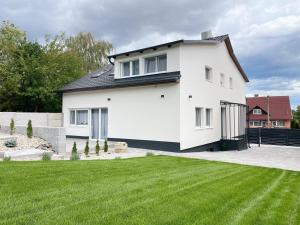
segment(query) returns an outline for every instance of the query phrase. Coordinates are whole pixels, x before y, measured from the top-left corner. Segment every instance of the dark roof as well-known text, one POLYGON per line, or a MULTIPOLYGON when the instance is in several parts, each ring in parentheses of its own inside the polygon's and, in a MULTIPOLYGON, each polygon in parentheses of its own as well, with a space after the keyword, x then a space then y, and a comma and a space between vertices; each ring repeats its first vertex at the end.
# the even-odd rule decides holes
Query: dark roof
MULTIPOLYGON (((273 120, 288 120, 292 119, 292 113, 290 103, 289 96, 269 96, 269 101, 270 119, 273 120)), ((267 119, 268 105, 268 101, 267 97, 263 96, 265 97, 250 97, 246 98, 247 105, 249 106, 249 119, 254 120, 262 120, 267 119), (261 108, 265 113, 261 115, 253 115, 253 113, 251 113, 254 108, 261 108)))
POLYGON ((138 52, 142 53, 147 50, 152 50, 150 49, 156 50, 157 48, 166 47, 171 47, 174 45, 182 43, 189 44, 203 44, 207 44, 211 43, 212 44, 216 44, 221 42, 225 42, 227 48, 229 53, 237 68, 246 82, 250 82, 246 74, 238 61, 238 60, 235 55, 233 50, 229 36, 229 35, 225 34, 227 35, 222 35, 202 40, 183 40, 183 39, 158 45, 153 46, 126 52, 115 54, 108 56, 109 59, 118 57, 119 56, 125 55, 127 56, 133 53, 138 53, 138 52))
POLYGON ((102 69, 89 74, 65 86, 58 91, 62 92, 85 91, 89 90, 104 89, 122 87, 136 86, 145 85, 165 83, 176 82, 180 79, 180 71, 166 73, 162 73, 153 75, 141 76, 126 78, 118 79, 114 79, 114 69, 113 65, 109 64, 102 69))

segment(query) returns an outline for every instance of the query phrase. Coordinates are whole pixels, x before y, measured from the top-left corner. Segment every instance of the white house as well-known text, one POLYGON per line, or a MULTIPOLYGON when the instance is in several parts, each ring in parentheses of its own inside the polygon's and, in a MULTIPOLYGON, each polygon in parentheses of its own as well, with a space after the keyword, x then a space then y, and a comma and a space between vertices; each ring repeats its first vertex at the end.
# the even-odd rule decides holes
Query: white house
POLYGON ((64 124, 67 136, 72 137, 96 139, 107 139, 111 141, 126 141, 129 146, 170 151, 220 149, 220 140, 240 140, 245 133, 246 113, 245 87, 248 79, 234 54, 228 35, 212 37, 210 32, 203 32, 201 40, 180 40, 109 56, 110 64, 101 69, 67 85, 60 90, 63 94, 63 102, 64 124))

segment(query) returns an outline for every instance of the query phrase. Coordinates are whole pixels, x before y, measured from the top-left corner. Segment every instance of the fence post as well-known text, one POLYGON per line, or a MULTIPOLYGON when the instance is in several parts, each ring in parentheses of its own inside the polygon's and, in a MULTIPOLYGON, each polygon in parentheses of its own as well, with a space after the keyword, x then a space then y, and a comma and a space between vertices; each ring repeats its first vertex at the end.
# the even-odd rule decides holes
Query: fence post
POLYGON ((260 148, 261 142, 261 128, 258 128, 258 145, 260 148))

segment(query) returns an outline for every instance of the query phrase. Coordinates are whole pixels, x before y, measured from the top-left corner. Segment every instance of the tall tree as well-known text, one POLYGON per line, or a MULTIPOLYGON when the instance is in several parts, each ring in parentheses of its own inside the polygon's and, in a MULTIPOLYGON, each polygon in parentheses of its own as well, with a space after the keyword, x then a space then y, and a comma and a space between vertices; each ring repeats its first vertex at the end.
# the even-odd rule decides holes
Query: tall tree
POLYGON ((100 40, 100 41, 95 39, 90 32, 84 33, 86 32, 81 32, 75 36, 67 38, 66 41, 66 46, 70 49, 76 51, 83 58, 84 62, 83 67, 84 65, 84 71, 89 72, 90 72, 102 67, 103 65, 107 63, 107 55, 112 51, 113 47, 111 43, 109 42, 100 40))
POLYGON ((44 45, 34 42, 28 41, 25 32, 18 28, 13 24, 9 22, 3 22, 0 26, 0 111, 49 112, 61 112, 61 97, 57 92, 58 89, 68 83, 80 77, 89 71, 94 70, 102 66, 106 63, 107 54, 111 51, 112 46, 109 42, 103 41, 96 41, 90 33, 80 33, 74 37, 66 38, 64 34, 57 35, 52 38, 46 36, 44 45))

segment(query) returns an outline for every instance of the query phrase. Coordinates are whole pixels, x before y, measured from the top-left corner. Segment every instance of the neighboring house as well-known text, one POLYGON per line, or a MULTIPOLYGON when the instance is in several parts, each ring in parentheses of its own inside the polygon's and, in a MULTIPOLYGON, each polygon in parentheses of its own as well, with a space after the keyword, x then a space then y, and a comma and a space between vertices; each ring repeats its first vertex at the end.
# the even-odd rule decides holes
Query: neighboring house
POLYGON ((228 35, 212 37, 209 31, 202 34, 202 40, 180 40, 150 47, 108 56, 110 64, 67 85, 60 90, 63 94, 63 102, 64 124, 68 136, 95 139, 107 139, 111 141, 126 141, 130 147, 135 147, 173 151, 186 150, 219 149, 221 139, 229 139, 244 135, 246 123, 246 112, 245 87, 248 79, 234 54, 228 35))
POLYGON ((249 122, 248 126, 251 128, 263 127, 268 128, 291 128, 292 112, 290 103, 289 96, 270 96, 260 97, 256 94, 255 97, 251 97, 247 98, 247 104, 249 108, 248 117, 249 122))

